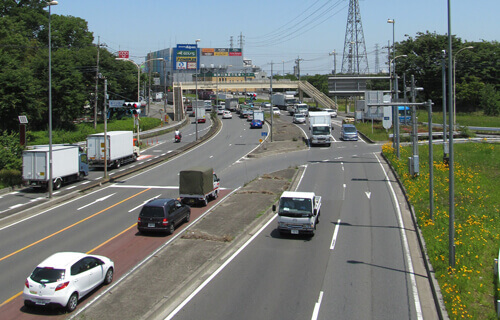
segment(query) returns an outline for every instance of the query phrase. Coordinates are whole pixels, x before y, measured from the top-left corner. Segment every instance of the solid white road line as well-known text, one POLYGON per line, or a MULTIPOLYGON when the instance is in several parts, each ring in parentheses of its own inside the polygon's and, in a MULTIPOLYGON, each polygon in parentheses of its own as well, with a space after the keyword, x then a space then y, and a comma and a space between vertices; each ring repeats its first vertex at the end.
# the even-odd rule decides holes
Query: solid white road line
POLYGON ((385 175, 385 179, 388 186, 390 190, 393 199, 394 207, 396 208, 399 227, 404 246, 404 249, 410 276, 412 286, 412 290, 414 298, 414 302, 417 315, 417 319, 422 320, 423 316, 417 288, 415 276, 408 242, 406 235, 404 223, 402 217, 401 211, 395 192, 390 181, 386 171, 381 162, 377 154, 373 153, 380 165, 385 175))

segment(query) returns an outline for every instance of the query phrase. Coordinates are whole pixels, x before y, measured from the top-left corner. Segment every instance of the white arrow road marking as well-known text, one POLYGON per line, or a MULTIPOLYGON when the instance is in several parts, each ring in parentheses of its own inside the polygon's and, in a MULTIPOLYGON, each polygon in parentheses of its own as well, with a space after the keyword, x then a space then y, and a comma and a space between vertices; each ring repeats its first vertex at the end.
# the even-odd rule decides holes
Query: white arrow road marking
POLYGON ((370 199, 371 193, 372 192, 367 192, 369 191, 365 192, 365 193, 368 198, 369 199, 370 199))
POLYGON ((345 170, 344 165, 343 161, 342 163, 341 161, 341 167, 343 172, 345 170))
POLYGON ((97 199, 95 201, 88 204, 84 206, 77 209, 78 210, 80 210, 95 203, 103 201, 110 197, 114 195, 116 193, 112 193, 114 194, 111 194, 107 196, 97 199))
POLYGON ((345 196, 346 184, 343 184, 343 195, 342 200, 345 200, 345 196))
POLYGON ((141 207, 148 202, 155 199, 159 198, 162 195, 160 194, 156 196, 143 202, 143 203, 136 207, 135 207, 128 211, 129 213, 136 210, 137 209, 141 207))

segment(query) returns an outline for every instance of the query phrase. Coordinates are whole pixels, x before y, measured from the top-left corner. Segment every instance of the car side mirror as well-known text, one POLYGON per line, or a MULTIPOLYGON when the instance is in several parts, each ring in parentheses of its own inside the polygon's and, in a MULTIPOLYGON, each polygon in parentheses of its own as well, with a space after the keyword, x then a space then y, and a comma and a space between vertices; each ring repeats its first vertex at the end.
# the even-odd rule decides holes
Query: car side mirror
POLYGON ((276 206, 274 203, 272 207, 273 212, 277 211, 276 210, 276 206))

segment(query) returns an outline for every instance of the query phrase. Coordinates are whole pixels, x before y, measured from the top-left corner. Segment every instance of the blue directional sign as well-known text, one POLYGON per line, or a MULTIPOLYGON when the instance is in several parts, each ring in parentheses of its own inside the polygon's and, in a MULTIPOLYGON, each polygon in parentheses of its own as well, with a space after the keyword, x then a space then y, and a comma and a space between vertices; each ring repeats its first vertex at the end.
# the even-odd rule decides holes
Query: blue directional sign
POLYGON ((261 136, 267 136, 268 134, 268 132, 261 132, 261 136))

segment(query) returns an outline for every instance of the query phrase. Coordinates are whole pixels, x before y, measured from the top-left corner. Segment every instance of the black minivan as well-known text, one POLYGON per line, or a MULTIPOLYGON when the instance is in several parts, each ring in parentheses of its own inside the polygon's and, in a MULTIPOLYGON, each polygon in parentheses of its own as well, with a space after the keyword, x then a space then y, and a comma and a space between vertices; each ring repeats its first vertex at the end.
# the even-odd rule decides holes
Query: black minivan
POLYGON ((138 232, 156 232, 154 231, 165 232, 168 234, 172 234, 177 226, 184 222, 189 222, 191 210, 189 206, 182 204, 178 199, 168 199, 162 198, 160 199, 154 199, 146 203, 141 210, 137 223, 138 232))

